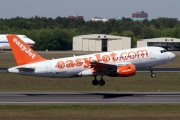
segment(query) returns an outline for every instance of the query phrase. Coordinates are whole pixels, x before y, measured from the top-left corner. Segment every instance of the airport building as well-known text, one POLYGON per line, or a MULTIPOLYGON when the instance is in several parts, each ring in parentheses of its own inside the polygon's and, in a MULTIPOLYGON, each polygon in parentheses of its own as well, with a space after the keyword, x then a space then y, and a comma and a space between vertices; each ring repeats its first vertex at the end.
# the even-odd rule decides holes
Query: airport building
POLYGON ((163 37, 161 38, 146 39, 144 39, 137 41, 137 47, 152 46, 157 46, 162 47, 168 50, 170 50, 179 51, 180 49, 180 39, 174 38, 169 38, 163 37))
POLYGON ((132 14, 132 18, 148 18, 148 13, 147 13, 143 11, 139 11, 141 12, 137 12, 132 14))
POLYGON ((73 19, 83 19, 84 21, 84 16, 72 15, 74 16, 70 15, 72 16, 68 16, 68 18, 73 19))
POLYGON ((72 42, 73 51, 111 51, 118 50, 127 49, 131 48, 131 38, 129 37, 116 36, 103 34, 91 34, 89 35, 85 35, 77 36, 73 37, 73 44, 72 42))

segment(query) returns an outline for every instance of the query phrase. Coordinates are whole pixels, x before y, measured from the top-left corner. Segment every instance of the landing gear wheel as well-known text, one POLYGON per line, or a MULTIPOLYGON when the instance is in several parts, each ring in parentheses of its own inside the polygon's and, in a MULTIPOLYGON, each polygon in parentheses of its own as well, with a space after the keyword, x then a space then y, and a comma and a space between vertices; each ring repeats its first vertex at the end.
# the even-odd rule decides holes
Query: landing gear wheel
POLYGON ((151 75, 151 77, 155 78, 153 77, 157 76, 153 73, 151 75))
POLYGON ((152 67, 149 67, 149 69, 151 73, 151 77, 154 78, 156 76, 153 72, 153 71, 152 67))
POLYGON ((100 82, 96 79, 95 78, 92 82, 93 85, 98 85, 99 83, 100 82))
POLYGON ((101 86, 105 85, 105 81, 102 79, 100 80, 99 81, 99 85, 101 86))

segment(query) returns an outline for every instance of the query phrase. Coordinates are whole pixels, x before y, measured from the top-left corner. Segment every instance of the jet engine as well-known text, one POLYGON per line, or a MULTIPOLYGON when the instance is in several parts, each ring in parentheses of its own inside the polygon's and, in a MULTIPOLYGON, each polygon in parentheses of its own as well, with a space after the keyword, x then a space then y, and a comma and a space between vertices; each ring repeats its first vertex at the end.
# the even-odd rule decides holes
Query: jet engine
POLYGON ((136 69, 134 65, 132 64, 127 64, 129 65, 122 66, 118 66, 117 69, 109 74, 108 75, 108 76, 113 77, 127 77, 135 75, 136 71, 136 69))

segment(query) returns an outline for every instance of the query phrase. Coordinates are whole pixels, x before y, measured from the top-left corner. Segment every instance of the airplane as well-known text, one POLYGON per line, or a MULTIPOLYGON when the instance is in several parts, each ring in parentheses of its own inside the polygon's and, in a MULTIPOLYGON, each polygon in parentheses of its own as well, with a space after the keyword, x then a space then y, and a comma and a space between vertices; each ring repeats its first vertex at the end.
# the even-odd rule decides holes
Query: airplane
POLYGON ((127 77, 135 75, 137 68, 149 67, 151 73, 151 77, 156 77, 155 73, 153 71, 152 67, 157 65, 164 64, 173 60, 177 56, 171 52, 169 52, 163 48, 159 47, 145 47, 122 50, 107 52, 90 54, 63 58, 49 60, 45 59, 40 56, 32 49, 21 40, 18 36, 14 35, 6 35, 12 49, 13 54, 17 64, 17 66, 9 68, 7 72, 10 73, 33 76, 49 77, 62 78, 74 77, 91 76, 95 76, 91 83, 94 85, 98 85, 102 86, 105 85, 105 81, 103 78, 103 76, 107 75, 111 77, 127 77), (96 77, 100 74, 101 78, 99 81, 96 77))
MULTIPOLYGON (((11 49, 6 36, 5 34, 0 34, 0 50, 10 50, 11 49)), ((26 36, 24 35, 16 35, 23 40, 27 45, 32 46, 36 43, 35 42, 26 36)))

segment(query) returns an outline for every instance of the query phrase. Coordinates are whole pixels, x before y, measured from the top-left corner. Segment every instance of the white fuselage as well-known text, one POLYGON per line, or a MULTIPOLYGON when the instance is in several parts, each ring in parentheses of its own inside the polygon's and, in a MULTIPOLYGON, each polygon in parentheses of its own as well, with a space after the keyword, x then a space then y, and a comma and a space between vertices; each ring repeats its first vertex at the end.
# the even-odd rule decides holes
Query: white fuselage
POLYGON ((61 78, 80 76, 83 71, 83 75, 94 75, 92 71, 91 70, 90 66, 93 61, 109 65, 119 66, 127 64, 134 64, 136 68, 154 66, 166 63, 172 61, 175 57, 174 53, 168 52, 163 48, 159 47, 141 47, 143 48, 138 48, 123 50, 108 52, 91 54, 87 55, 76 56, 72 57, 56 59, 49 60, 40 62, 23 65, 15 67, 9 69, 7 70, 11 73, 18 73, 26 75, 40 76, 49 77, 63 77, 61 78), (30 68, 34 69, 34 71, 28 72, 22 71, 18 68, 30 68))
MULTIPOLYGON (((11 49, 8 41, 6 36, 8 36, 4 34, 0 34, 0 50, 7 50, 11 49)), ((32 46, 36 43, 35 42, 29 38, 24 35, 16 35, 23 40, 27 45, 32 46)))

